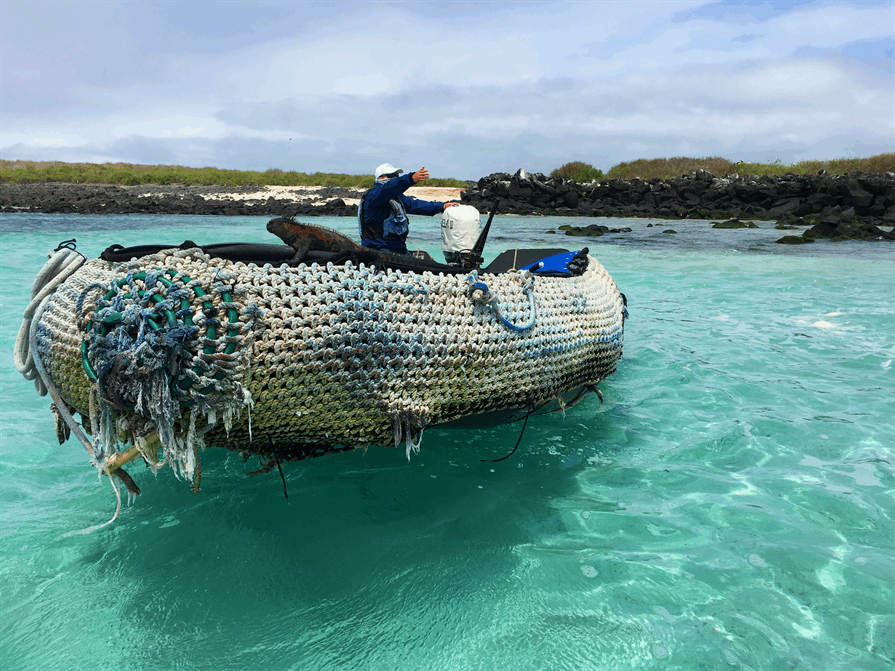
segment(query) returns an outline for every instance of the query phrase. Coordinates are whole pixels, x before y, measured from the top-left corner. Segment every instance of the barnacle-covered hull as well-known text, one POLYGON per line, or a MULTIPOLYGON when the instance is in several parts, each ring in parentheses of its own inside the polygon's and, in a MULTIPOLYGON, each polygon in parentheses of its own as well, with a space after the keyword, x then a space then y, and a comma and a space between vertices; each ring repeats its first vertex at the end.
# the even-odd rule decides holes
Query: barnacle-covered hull
POLYGON ((84 263, 49 295, 31 332, 46 373, 67 407, 82 415, 83 423, 107 453, 133 443, 150 462, 169 458, 187 478, 194 474, 199 448, 206 445, 291 459, 375 444, 407 444, 408 456, 424 428, 474 416, 530 412, 555 400, 569 399, 613 373, 622 351, 625 306, 614 281, 596 259, 590 258, 583 274, 566 277, 537 277, 518 271, 482 276, 391 270, 350 261, 337 264, 262 265, 211 257, 198 249, 174 248, 122 263, 97 259, 84 263), (157 433, 162 455, 144 440, 157 433))

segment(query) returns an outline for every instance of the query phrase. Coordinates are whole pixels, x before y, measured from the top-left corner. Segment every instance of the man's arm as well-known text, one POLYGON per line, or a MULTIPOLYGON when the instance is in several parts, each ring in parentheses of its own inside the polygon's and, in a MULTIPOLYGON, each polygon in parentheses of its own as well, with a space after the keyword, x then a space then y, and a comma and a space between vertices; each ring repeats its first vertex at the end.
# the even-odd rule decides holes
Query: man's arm
POLYGON ((386 206, 389 201, 393 199, 403 198, 402 194, 414 184, 413 174, 405 174, 383 183, 377 183, 367 196, 368 200, 365 201, 364 208, 374 208, 386 206))
POLYGON ((445 208, 446 203, 435 201, 426 201, 403 195, 400 198, 405 210, 409 214, 413 214, 433 216, 442 212, 445 208))
MULTIPOLYGON (((453 202, 425 201, 405 196, 401 197, 406 211, 410 214, 434 215, 442 212, 448 207, 459 203, 453 202)), ((429 173, 424 166, 412 175, 414 184, 423 182, 429 179, 429 173)))

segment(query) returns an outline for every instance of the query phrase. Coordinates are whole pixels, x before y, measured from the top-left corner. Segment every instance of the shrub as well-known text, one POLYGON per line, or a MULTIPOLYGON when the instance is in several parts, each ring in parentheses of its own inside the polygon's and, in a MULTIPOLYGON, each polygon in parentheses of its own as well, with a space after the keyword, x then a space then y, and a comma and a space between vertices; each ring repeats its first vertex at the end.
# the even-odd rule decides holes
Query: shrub
POLYGON ((885 153, 866 158, 851 158, 803 161, 792 165, 785 165, 779 160, 770 164, 735 162, 719 157, 694 158, 680 157, 652 159, 640 159, 633 161, 620 163, 609 170, 606 176, 611 179, 619 178, 626 179, 637 177, 645 180, 653 178, 670 179, 702 169, 716 176, 722 176, 730 174, 783 175, 789 172, 800 175, 816 174, 821 168, 832 174, 844 174, 854 171, 859 171, 880 173, 895 170, 895 153, 885 153))
POLYGON ((596 179, 602 179, 604 175, 602 171, 590 164, 579 161, 573 161, 565 164, 559 168, 553 170, 550 174, 551 177, 559 177, 573 180, 577 182, 589 182, 596 179))
POLYGON ((716 157, 709 157, 701 159, 682 157, 653 159, 640 159, 629 162, 623 162, 611 168, 607 176, 611 179, 619 178, 628 179, 635 177, 646 179, 657 177, 668 179, 692 173, 699 169, 706 170, 715 175, 723 175, 738 171, 742 173, 751 171, 746 170, 727 159, 716 157))

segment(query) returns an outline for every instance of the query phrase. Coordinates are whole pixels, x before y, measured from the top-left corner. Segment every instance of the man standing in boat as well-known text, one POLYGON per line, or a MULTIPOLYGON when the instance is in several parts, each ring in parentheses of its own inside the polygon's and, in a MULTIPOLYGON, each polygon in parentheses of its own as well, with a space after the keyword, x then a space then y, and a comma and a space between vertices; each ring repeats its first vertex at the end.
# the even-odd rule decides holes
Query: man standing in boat
POLYGON ((399 254, 409 254, 405 243, 410 229, 407 214, 415 214, 432 216, 441 213, 448 207, 457 203, 451 202, 425 201, 403 195, 408 188, 429 179, 429 174, 424 166, 414 173, 401 176, 404 170, 396 169, 391 164, 385 163, 376 168, 374 175, 375 181, 374 186, 360 199, 358 213, 361 240, 363 246, 399 254))

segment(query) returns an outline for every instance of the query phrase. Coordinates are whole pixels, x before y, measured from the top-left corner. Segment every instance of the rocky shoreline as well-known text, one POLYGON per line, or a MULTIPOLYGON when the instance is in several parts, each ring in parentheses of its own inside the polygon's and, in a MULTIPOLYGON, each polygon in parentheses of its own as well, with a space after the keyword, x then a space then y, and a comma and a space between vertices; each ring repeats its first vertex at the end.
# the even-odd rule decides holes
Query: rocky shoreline
MULTIPOLYGON (((830 175, 824 171, 808 176, 789 174, 783 176, 731 175, 719 178, 703 170, 669 180, 658 179, 604 180, 583 184, 519 170, 513 175, 497 173, 470 184, 461 199, 483 211, 499 196, 501 213, 566 215, 573 216, 719 220, 728 219, 728 227, 739 227, 739 220, 776 220, 778 228, 808 227, 798 242, 790 234, 783 244, 796 244, 818 238, 871 240, 880 239, 895 240, 891 231, 880 229, 895 224, 895 173, 853 173, 846 175, 830 175)), ((566 235, 599 235, 598 229, 613 232, 605 226, 592 225, 588 227, 570 227, 566 235)))
MULTIPOLYGON (((807 237, 895 238, 878 228, 895 226, 895 173, 870 173, 794 175, 764 177, 734 174, 719 178, 703 170, 669 180, 614 179, 582 183, 519 170, 514 174, 496 173, 467 184, 459 199, 485 213, 499 196, 501 214, 542 215, 577 217, 627 217, 673 219, 710 219, 776 220, 779 226, 808 226, 807 237)), ((174 184, 125 186, 117 185, 62 183, 33 183, 25 184, 0 184, 0 212, 107 214, 149 213, 154 214, 301 216, 357 216, 357 199, 364 190, 338 187, 228 187, 174 184)))
POLYGON ((484 208, 496 197, 501 197, 500 212, 525 214, 550 213, 571 215, 683 219, 741 218, 771 220, 789 216, 820 219, 834 212, 842 219, 877 224, 895 224, 895 173, 852 173, 848 175, 831 175, 824 172, 809 176, 789 174, 782 176, 730 175, 720 178, 702 170, 670 180, 655 179, 605 180, 582 184, 559 178, 548 178, 541 174, 527 174, 520 170, 514 175, 498 173, 469 184, 463 201, 484 208))
POLYGON ((173 214, 237 216, 241 215, 356 216, 357 206, 345 203, 345 199, 357 198, 362 190, 336 187, 313 187, 297 188, 287 195, 284 189, 252 186, 237 187, 175 184, 126 186, 118 185, 71 183, 25 183, 21 184, 0 184, 0 212, 66 213, 89 214, 173 214))

